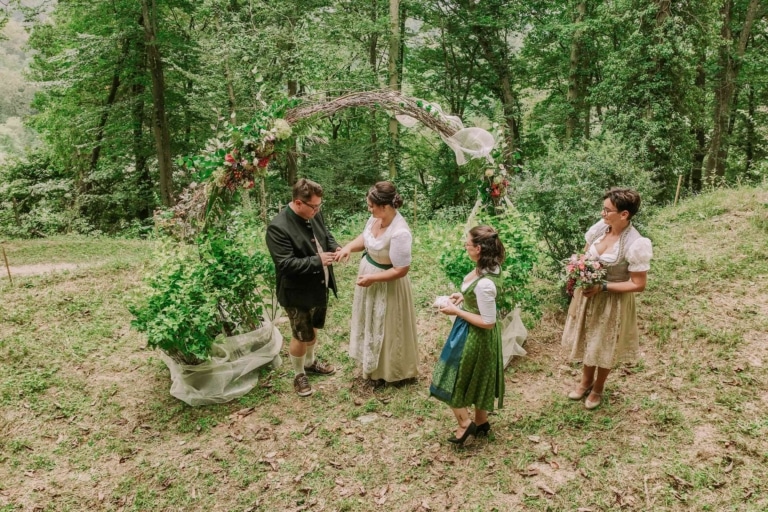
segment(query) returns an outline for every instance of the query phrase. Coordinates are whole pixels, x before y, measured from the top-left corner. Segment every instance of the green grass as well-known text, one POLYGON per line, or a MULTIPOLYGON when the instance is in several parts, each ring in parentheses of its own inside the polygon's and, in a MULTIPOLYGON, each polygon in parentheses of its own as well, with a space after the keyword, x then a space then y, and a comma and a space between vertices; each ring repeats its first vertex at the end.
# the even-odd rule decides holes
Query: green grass
MULTIPOLYGON (((655 253, 647 289, 637 299, 643 356, 636 365, 616 369, 609 378, 604 405, 592 412, 564 395, 578 378, 579 365, 569 365, 559 339, 564 318, 556 285, 540 275, 536 284, 545 301, 542 320, 530 328, 527 358, 515 360, 506 372, 505 408, 491 415, 492 435, 458 450, 446 443, 454 423, 449 409, 427 395, 430 373, 451 324, 429 307, 434 297, 452 291, 448 281, 434 269, 450 225, 421 223, 417 230, 412 273, 420 337, 421 377, 416 384, 373 391, 360 384, 358 367, 346 354, 356 262, 339 266, 340 299, 332 299, 327 324, 320 337, 320 356, 339 366, 336 375, 311 379, 316 393, 304 400, 293 396, 290 366, 261 370, 259 385, 247 395, 227 404, 192 409, 169 395, 169 371, 140 335, 129 328, 128 297, 142 293, 141 277, 152 256, 152 242, 74 237, 4 243, 12 265, 79 263, 77 270, 42 275, 0 279, 0 491, 0 510, 319 510, 380 511, 447 510, 495 510, 570 511, 580 507, 595 510, 768 510, 764 469, 768 463, 768 357, 764 342, 768 326, 768 190, 748 188, 710 192, 661 210, 646 222, 655 253), (358 418, 373 413, 377 420, 363 425, 358 418)), ((344 242, 361 228, 358 224, 333 233, 344 242)), ((288 337, 285 322, 278 327, 288 337)))

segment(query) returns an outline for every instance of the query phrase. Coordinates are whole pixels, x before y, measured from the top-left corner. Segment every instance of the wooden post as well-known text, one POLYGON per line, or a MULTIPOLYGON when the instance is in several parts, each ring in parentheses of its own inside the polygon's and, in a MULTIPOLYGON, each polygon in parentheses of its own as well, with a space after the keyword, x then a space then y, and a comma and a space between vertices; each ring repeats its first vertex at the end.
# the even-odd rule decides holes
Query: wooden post
POLYGON ((7 257, 4 247, 4 246, 0 245, 0 249, 2 249, 3 258, 5 263, 5 265, 8 275, 11 286, 13 286, 13 282, 7 257))
POLYGON ((682 173, 679 177, 673 206, 677 206, 676 205, 678 201, 680 191, 683 178, 683 177, 682 173))

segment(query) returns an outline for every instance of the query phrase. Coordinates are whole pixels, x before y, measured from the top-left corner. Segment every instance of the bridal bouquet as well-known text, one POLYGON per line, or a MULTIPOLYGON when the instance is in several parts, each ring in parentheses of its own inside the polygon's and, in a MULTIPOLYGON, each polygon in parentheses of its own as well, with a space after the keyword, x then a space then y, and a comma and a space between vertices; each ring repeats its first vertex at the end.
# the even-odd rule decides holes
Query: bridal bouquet
POLYGON ((597 284, 601 284, 606 278, 607 270, 599 260, 593 259, 583 254, 573 254, 570 258, 563 261, 564 267, 564 275, 563 277, 568 295, 573 296, 574 292, 576 288, 588 288, 597 284))

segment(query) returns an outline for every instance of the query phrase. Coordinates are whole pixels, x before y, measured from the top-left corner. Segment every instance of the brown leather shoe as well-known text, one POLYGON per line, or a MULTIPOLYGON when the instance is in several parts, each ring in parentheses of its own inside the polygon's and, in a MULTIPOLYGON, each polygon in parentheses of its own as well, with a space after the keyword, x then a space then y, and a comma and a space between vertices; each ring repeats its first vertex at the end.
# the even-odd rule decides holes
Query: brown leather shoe
POLYGON ((311 395, 313 391, 308 381, 306 374, 297 374, 294 379, 293 385, 296 392, 300 397, 305 397, 311 395))
POLYGON ((336 368, 328 364, 322 362, 318 359, 315 359, 315 362, 310 366, 305 366, 304 368, 306 373, 310 373, 322 375, 330 375, 336 372, 336 368))

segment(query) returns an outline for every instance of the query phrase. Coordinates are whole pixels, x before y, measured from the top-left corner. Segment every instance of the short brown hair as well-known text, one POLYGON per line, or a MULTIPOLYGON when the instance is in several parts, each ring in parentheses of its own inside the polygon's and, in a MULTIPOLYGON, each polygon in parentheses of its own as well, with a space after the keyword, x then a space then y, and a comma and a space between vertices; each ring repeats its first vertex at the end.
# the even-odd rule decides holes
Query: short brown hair
POLYGON ((293 200, 300 200, 304 202, 309 201, 314 195, 322 199, 323 193, 323 189, 321 185, 311 180, 304 178, 300 178, 294 185, 292 191, 292 196, 293 200))
POLYGON ((629 218, 632 218, 639 210, 641 203, 641 199, 639 193, 632 189, 626 188, 613 187, 606 191, 602 199, 609 199, 618 210, 619 212, 626 211, 629 213, 629 218))

